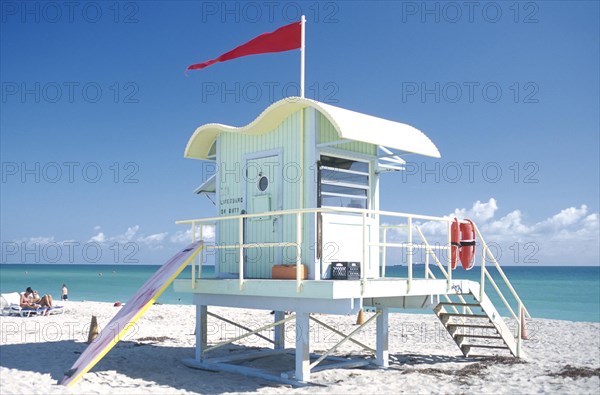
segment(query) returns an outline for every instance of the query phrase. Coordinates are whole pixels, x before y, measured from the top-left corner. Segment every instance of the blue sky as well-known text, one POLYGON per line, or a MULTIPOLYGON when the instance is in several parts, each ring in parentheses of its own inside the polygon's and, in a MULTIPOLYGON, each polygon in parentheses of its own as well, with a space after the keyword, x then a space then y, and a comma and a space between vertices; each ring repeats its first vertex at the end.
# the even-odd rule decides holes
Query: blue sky
POLYGON ((187 65, 210 59, 256 36, 293 21, 302 11, 307 17, 306 96, 346 108, 410 124, 425 132, 441 150, 442 160, 412 157, 404 174, 383 174, 382 209, 436 215, 456 214, 475 218, 490 239, 505 247, 505 264, 599 264, 599 70, 599 2, 360 2, 120 2, 2 2, 1 45, 1 220, 2 262, 78 261, 161 263, 184 243, 186 228, 173 224, 175 220, 213 215, 215 209, 208 200, 191 192, 206 176, 202 162, 182 158, 185 144, 196 127, 211 121, 244 126, 272 102, 298 91, 299 51, 242 58, 183 75, 187 65), (94 245, 102 246, 100 259, 94 245))

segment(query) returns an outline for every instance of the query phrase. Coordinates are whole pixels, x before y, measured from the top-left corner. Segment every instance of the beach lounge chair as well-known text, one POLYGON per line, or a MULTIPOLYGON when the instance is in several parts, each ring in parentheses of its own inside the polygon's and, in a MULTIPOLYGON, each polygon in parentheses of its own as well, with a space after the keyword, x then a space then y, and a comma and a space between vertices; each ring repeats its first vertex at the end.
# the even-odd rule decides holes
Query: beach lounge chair
POLYGON ((20 300, 21 296, 17 291, 12 293, 2 294, 0 300, 2 304, 2 315, 19 315, 22 317, 28 317, 32 315, 45 312, 40 308, 24 308, 20 306, 20 300))
POLYGON ((46 307, 34 308, 21 307, 20 302, 21 294, 17 292, 0 294, 0 305, 2 308, 2 315, 19 315, 22 317, 29 317, 33 315, 42 314, 46 313, 48 310, 48 314, 59 314, 64 313, 64 306, 55 306, 50 308, 46 307))
POLYGON ((19 306, 20 300, 20 295, 17 291, 12 293, 6 293, 0 295, 0 306, 2 309, 2 315, 9 315, 11 311, 11 306, 19 306))
POLYGON ((47 307, 43 308, 46 309, 49 311, 48 314, 63 314, 66 309, 64 305, 54 305, 54 306, 49 308, 47 307))
POLYGON ((19 315, 22 317, 30 317, 33 315, 44 314, 46 310, 47 309, 43 307, 37 308, 21 307, 17 305, 11 305, 9 315, 19 315))

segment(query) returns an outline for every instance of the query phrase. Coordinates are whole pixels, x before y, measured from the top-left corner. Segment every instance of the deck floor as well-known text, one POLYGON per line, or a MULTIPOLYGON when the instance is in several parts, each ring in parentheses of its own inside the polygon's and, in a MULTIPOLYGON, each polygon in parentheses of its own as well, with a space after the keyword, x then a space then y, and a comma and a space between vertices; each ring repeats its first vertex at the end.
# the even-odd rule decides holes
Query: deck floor
POLYGON ((264 279, 245 279, 241 290, 239 279, 227 279, 207 278, 205 279, 196 279, 193 289, 191 279, 179 279, 174 282, 175 291, 179 292, 199 294, 253 296, 335 299, 387 297, 452 294, 469 292, 471 281, 467 280, 452 280, 449 288, 447 280, 413 279, 409 291, 407 278, 400 278, 365 279, 364 283, 360 280, 303 280, 299 291, 296 280, 264 279))

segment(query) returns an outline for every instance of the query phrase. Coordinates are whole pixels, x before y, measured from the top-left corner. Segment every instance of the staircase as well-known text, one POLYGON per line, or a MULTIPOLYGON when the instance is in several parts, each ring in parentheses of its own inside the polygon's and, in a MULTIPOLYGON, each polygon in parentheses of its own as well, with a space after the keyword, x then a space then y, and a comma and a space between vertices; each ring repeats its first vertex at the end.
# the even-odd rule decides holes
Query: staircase
MULTIPOLYGON (((452 269, 449 260, 447 270, 442 264, 433 247, 428 242, 419 226, 415 226, 426 252, 425 267, 425 278, 437 279, 429 266, 430 256, 448 283, 447 287, 448 293, 443 295, 445 301, 438 304, 434 309, 436 315, 461 350, 464 356, 488 356, 495 355, 499 352, 508 352, 513 356, 519 358, 523 357, 521 332, 525 318, 531 318, 531 316, 489 248, 477 226, 471 222, 474 226, 478 242, 482 250, 480 282, 470 281, 464 281, 463 285, 469 285, 465 289, 462 284, 453 286, 452 269), (516 337, 512 332, 498 312, 484 291, 488 289, 485 284, 491 285, 516 323, 516 337), (513 308, 486 267, 486 260, 491 263, 509 291, 513 301, 518 305, 517 309, 513 308), (472 354, 472 350, 478 350, 478 355, 472 354), (456 293, 450 293, 451 288, 456 293)), ((409 231, 409 241, 412 247, 412 233, 409 231)), ((450 242, 446 249, 451 249, 450 242)), ((409 221, 409 230, 412 225, 409 221)))
POLYGON ((446 302, 441 302, 434 308, 434 312, 460 349, 465 357, 475 357, 495 355, 499 352, 508 352, 513 356, 520 356, 517 347, 517 342, 512 332, 500 315, 488 297, 480 292, 478 283, 471 282, 468 293, 455 295, 461 300, 455 302, 449 297, 446 302), (476 355, 471 352, 478 350, 476 355))

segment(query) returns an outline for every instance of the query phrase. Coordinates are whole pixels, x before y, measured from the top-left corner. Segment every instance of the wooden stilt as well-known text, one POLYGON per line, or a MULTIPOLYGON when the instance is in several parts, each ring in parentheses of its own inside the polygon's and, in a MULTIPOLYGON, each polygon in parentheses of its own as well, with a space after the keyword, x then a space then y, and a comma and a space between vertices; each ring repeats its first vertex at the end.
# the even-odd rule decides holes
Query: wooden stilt
POLYGON ((295 371, 296 381, 305 382, 310 380, 310 373, 309 330, 309 313, 297 312, 296 315, 296 344, 295 371))
POLYGON ((198 362, 203 360, 203 353, 207 346, 207 306, 198 304, 196 307, 196 326, 195 330, 196 342, 195 358, 198 362))
POLYGON ((376 364, 381 367, 386 368, 389 366, 389 354, 388 347, 389 335, 388 312, 388 308, 381 309, 381 314, 377 317, 376 326, 376 364))
MULTIPOLYGON (((278 350, 281 349, 285 349, 285 321, 279 325, 275 326, 274 331, 274 348, 278 350)), ((285 311, 275 311, 274 318, 275 322, 279 322, 285 318, 285 311)))

